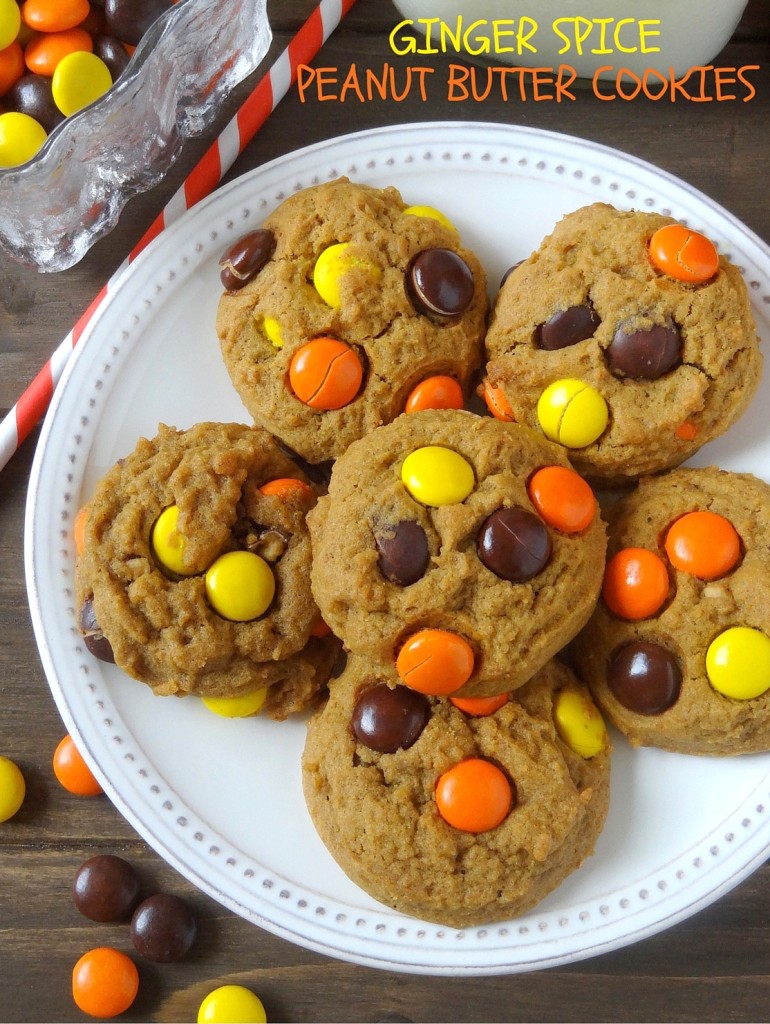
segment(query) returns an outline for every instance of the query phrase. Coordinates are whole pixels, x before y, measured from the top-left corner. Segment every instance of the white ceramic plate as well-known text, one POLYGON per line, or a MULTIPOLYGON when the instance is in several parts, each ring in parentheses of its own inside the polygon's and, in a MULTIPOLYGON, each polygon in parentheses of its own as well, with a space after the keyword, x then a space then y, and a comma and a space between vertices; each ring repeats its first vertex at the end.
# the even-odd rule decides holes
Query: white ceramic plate
MULTIPOLYGON (((219 191, 158 238, 122 278, 81 341, 56 394, 33 466, 27 516, 26 561, 32 617, 44 667, 62 717, 111 799, 143 837, 182 874, 227 907, 284 938, 341 959, 396 970, 436 974, 493 974, 529 970, 572 961, 630 943, 677 922, 728 891, 765 859, 770 848, 770 755, 716 760, 631 749, 617 739, 610 814, 594 856, 531 913, 513 921, 458 931, 399 916, 370 899, 346 878, 317 838, 304 807, 299 777, 305 723, 217 719, 199 701, 154 697, 147 688, 88 655, 78 635, 73 597, 72 518, 109 465, 133 449, 139 435, 153 436, 160 420, 184 428, 206 419, 249 421, 221 362, 213 323, 220 290, 217 262, 221 252, 293 191, 342 175, 376 185, 395 184, 410 203, 428 203, 444 210, 482 259, 495 286, 507 267, 530 253, 562 214, 596 200, 670 214, 707 233, 744 270, 762 336, 770 340, 770 250, 731 215, 685 184, 636 159, 582 141, 526 128, 481 124, 446 123, 389 128, 335 139, 265 165, 219 191)), ((747 415, 725 438, 708 446, 698 459, 770 478, 770 438, 766 422, 767 384, 747 415)))

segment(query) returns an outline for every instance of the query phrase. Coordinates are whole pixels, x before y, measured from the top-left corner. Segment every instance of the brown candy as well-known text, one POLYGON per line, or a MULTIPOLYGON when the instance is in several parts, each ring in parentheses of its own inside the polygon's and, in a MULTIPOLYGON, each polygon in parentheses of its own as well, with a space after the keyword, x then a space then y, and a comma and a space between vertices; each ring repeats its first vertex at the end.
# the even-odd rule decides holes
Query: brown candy
POLYGON ((607 683, 614 696, 625 708, 635 713, 649 716, 662 714, 676 703, 680 693, 682 677, 678 663, 673 654, 661 646, 651 642, 635 641, 618 648, 610 659, 607 674, 607 683))
POLYGON ((244 235, 231 245, 222 256, 220 260, 220 278, 223 286, 230 291, 240 290, 260 272, 271 257, 275 248, 275 237, 270 230, 262 228, 244 235))
POLYGON ((666 323, 654 325, 650 328, 636 330, 623 324, 619 325, 606 352, 607 363, 612 372, 634 378, 655 380, 667 373, 681 362, 682 340, 680 329, 670 318, 666 323))
POLYGON ((351 724, 356 739, 365 746, 381 753, 390 753, 411 747, 418 739, 429 719, 430 713, 430 702, 423 694, 401 685, 392 688, 383 682, 363 691, 359 697, 354 708, 351 724))
POLYGON ((104 11, 110 34, 118 39, 131 45, 137 45, 144 34, 159 17, 173 7, 174 0, 105 0, 104 11))
POLYGON ((196 937, 197 925, 195 917, 185 901, 173 894, 157 893, 143 901, 135 910, 131 922, 131 937, 136 951, 152 962, 167 963, 178 961, 188 952, 196 937))
POLYGON ((477 542, 479 558, 485 566, 498 576, 511 582, 520 583, 532 578, 542 570, 550 559, 552 548, 550 535, 546 526, 538 517, 522 508, 499 508, 489 516, 482 525, 477 542))
POLYGON ((474 293, 474 281, 470 269, 461 257, 450 249, 434 248, 422 251, 413 261, 408 272, 407 289, 416 312, 440 319, 456 319, 471 305, 474 293))
POLYGON ((83 915, 94 921, 103 922, 119 921, 129 917, 139 895, 140 880, 133 866, 118 856, 106 854, 92 857, 81 865, 73 880, 72 899, 75 906, 83 915))
POLYGON ((383 576, 390 581, 404 587, 412 584, 422 578, 428 566, 429 552, 427 537, 422 527, 414 521, 402 521, 393 526, 385 526, 375 536, 375 542, 379 552, 378 566, 383 576))
POLYGON ((91 654, 98 659, 113 664, 115 660, 110 642, 102 632, 96 618, 92 600, 88 598, 82 607, 80 617, 80 629, 83 634, 84 644, 91 654))
POLYGON ((535 342, 539 348, 551 351, 569 347, 593 336, 602 322, 590 301, 586 303, 569 307, 556 313, 535 329, 535 342))

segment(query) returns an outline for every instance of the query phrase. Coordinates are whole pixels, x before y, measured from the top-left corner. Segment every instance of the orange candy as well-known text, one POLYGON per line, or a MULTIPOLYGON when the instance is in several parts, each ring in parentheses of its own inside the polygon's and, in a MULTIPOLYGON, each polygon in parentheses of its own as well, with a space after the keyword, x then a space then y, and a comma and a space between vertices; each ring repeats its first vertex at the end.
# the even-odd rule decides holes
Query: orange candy
POLYGON ((21 15, 23 20, 30 28, 42 32, 56 32, 76 27, 88 17, 90 10, 89 0, 25 0, 21 5, 21 15))
POLYGON ((51 77, 60 61, 69 54, 80 51, 93 52, 93 41, 87 32, 79 28, 72 28, 61 32, 36 34, 27 45, 24 52, 26 66, 30 72, 51 77))
POLYGON ((310 630, 310 635, 314 637, 321 638, 325 637, 331 634, 331 629, 323 619, 319 619, 310 630))
POLYGON ((0 51, 0 96, 4 96, 24 73, 25 67, 23 50, 17 41, 13 41, 10 45, 0 51))
POLYGON ((93 1017, 105 1019, 115 1017, 126 1011, 135 1000, 139 986, 139 975, 136 965, 126 954, 110 947, 97 947, 84 954, 72 970, 72 992, 74 1001, 81 1011, 93 1017))
POLYGON ((354 350, 344 342, 328 337, 319 337, 307 343, 295 352, 290 363, 289 380, 296 397, 311 408, 322 410, 335 410, 349 404, 357 394, 363 378, 363 367, 354 350))
POLYGON ((649 255, 653 265, 670 277, 689 283, 701 283, 710 279, 718 270, 719 260, 716 248, 712 242, 702 234, 691 230, 680 224, 669 224, 659 229, 652 235, 649 245, 649 255))
POLYGON ((451 703, 464 713, 474 717, 484 717, 492 714, 504 705, 508 700, 508 693, 498 695, 485 697, 469 698, 460 698, 450 697, 451 703))
POLYGON ((635 621, 650 617, 660 609, 668 596, 669 586, 668 572, 662 559, 654 552, 641 548, 627 548, 620 551, 611 559, 606 567, 602 589, 602 596, 610 611, 619 618, 635 621))
POLYGON ((428 409, 463 409, 464 399, 461 386, 455 379, 447 375, 436 375, 425 379, 415 386, 408 397, 405 406, 405 413, 411 413, 428 409))
POLYGON ((551 526, 566 534, 578 533, 588 528, 593 521, 596 511, 596 500, 590 485, 572 469, 559 466, 548 466, 537 471, 529 481, 528 488, 530 498, 543 519, 551 526))
POLYGON ((402 681, 411 688, 427 695, 445 696, 458 690, 471 676, 474 666, 474 656, 471 646, 463 637, 449 631, 437 629, 423 629, 409 637, 399 652, 396 662, 396 669, 402 681))
POLYGON ((441 776, 435 790, 435 800, 441 817, 451 826, 466 832, 479 833, 496 828, 510 812, 514 801, 512 787, 504 773, 491 762, 475 757, 460 762, 441 776))
POLYGON ((95 796, 102 793, 103 789, 86 764, 76 747, 70 735, 66 735, 56 748, 53 759, 53 769, 58 782, 69 792, 79 796, 95 796))
POLYGON ((491 414, 497 419, 507 422, 515 421, 515 416, 511 406, 503 391, 499 386, 494 387, 485 379, 483 386, 483 396, 486 404, 491 414))
POLYGON ((712 580, 723 576, 736 566, 741 554, 741 544, 739 536, 729 520, 719 514, 708 511, 696 511, 687 514, 676 520, 669 529, 665 542, 665 550, 673 566, 702 580, 712 580))
POLYGON ((266 483, 259 488, 260 492, 265 495, 273 495, 285 500, 296 494, 301 494, 310 496, 314 496, 315 493, 311 487, 303 481, 293 478, 277 478, 266 483))
POLYGON ((695 439, 699 432, 696 425, 689 421, 685 421, 676 428, 675 435, 678 439, 686 441, 691 441, 695 439))
POLYGON ((73 525, 73 532, 76 554, 81 555, 85 548, 85 533, 88 510, 88 506, 84 505, 78 511, 75 517, 73 525))

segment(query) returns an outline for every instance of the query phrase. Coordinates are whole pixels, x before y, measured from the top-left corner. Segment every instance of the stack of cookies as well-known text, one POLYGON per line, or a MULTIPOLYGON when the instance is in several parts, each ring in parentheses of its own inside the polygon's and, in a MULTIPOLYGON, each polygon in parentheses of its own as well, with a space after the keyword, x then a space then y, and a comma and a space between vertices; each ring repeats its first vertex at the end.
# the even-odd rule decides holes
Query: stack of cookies
POLYGON ((766 613, 767 487, 752 477, 674 468, 735 421, 751 400, 762 365, 742 275, 701 235, 664 217, 596 204, 566 216, 535 253, 508 274, 490 310, 484 268, 443 214, 428 206, 408 206, 395 189, 376 189, 342 179, 298 192, 223 254, 217 330, 225 366, 255 425, 202 424, 184 433, 165 427, 109 473, 90 502, 77 582, 88 647, 161 693, 190 694, 279 718, 314 705, 302 765, 306 805, 322 839, 346 873, 375 898, 404 913, 458 928, 518 915, 535 905, 592 852, 609 804, 611 746, 602 713, 631 741, 698 753, 730 754, 770 748, 770 613, 766 613), (615 493, 603 512, 592 487, 615 493), (487 403, 472 413, 476 388, 487 403))

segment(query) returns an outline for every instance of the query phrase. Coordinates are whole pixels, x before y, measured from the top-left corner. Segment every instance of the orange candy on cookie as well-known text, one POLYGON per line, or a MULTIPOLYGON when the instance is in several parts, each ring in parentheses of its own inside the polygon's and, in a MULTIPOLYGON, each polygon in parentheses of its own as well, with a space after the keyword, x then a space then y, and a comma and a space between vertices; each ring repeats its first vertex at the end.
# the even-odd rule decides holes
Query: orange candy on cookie
POLYGON ((478 833, 488 831, 500 825, 512 808, 514 801, 513 789, 505 774, 492 762, 478 758, 470 758, 460 762, 443 774, 438 781, 435 791, 435 800, 441 817, 452 827, 471 833, 478 833))
POLYGON ((627 548, 620 551, 611 559, 606 567, 602 590, 602 596, 610 611, 619 618, 634 621, 651 617, 659 611, 668 596, 669 580, 665 564, 657 554, 644 548, 627 548))
POLYGON ((464 399, 462 389, 458 381, 447 375, 435 375, 427 378, 420 382, 410 393, 405 404, 405 413, 412 413, 427 409, 463 409, 464 399))
POLYGON ((578 533, 588 528, 593 521, 596 511, 596 499, 590 486, 576 471, 560 466, 547 466, 537 471, 529 481, 528 490, 530 498, 543 519, 551 526, 566 534, 578 533))
POLYGON ((676 520, 669 529, 665 541, 665 549, 672 566, 703 580, 713 580, 725 575, 735 567, 741 556, 741 540, 734 527, 725 517, 710 511, 696 511, 687 514, 676 520))
POLYGON ((450 702, 465 714, 474 717, 485 717, 492 714, 508 702, 509 696, 507 693, 497 695, 484 697, 468 698, 460 698, 450 697, 450 702))
POLYGON ((715 246, 707 237, 680 224, 669 224, 659 229, 652 235, 649 245, 649 256, 654 266, 670 277, 688 283, 702 283, 713 277, 718 270, 719 262, 718 254, 715 246))
POLYGON ((315 493, 311 487, 303 481, 293 478, 276 478, 262 485, 259 490, 263 495, 270 496, 276 496, 284 500, 288 499, 293 495, 299 494, 313 496, 315 493))
POLYGON ((491 414, 497 419, 506 422, 511 422, 515 421, 515 416, 511 406, 501 387, 491 385, 488 380, 485 380, 483 386, 483 398, 491 414))
POLYGON ((466 683, 473 671, 475 659, 470 644, 462 637, 447 630, 435 629, 423 629, 409 637, 397 655, 396 668, 403 683, 411 688, 425 694, 443 696, 453 693, 466 683))
POLYGON ((357 395, 363 379, 363 366, 355 351, 345 342, 329 337, 319 337, 308 342, 296 351, 291 360, 289 371, 289 382, 294 393, 299 400, 314 409, 326 411, 339 409, 350 403, 357 395))

